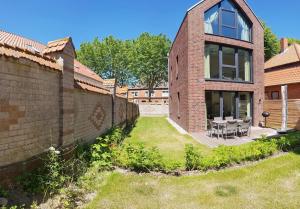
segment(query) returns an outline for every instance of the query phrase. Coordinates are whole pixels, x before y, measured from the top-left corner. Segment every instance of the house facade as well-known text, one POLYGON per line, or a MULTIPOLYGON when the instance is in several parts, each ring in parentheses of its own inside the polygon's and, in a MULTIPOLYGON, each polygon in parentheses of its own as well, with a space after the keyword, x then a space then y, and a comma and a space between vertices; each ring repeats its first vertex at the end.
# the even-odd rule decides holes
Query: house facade
POLYGON ((276 100, 281 99, 281 85, 288 85, 288 99, 300 99, 300 45, 296 44, 288 45, 288 39, 284 38, 281 41, 281 53, 275 56, 269 60, 265 63, 265 99, 270 100, 276 100))
POLYGON ((153 89, 155 90, 153 90, 151 93, 151 101, 149 101, 149 90, 145 87, 140 86, 128 88, 128 100, 137 104, 151 104, 168 105, 169 103, 169 93, 168 84, 165 84, 153 89))
POLYGON ((261 120, 261 113, 263 112, 264 94, 264 31, 261 23, 244 0, 205 0, 199 2, 188 10, 173 43, 169 56, 169 79, 170 99, 169 112, 170 118, 188 132, 197 132, 206 130, 207 126, 207 119, 212 119, 215 117, 223 117, 232 116, 236 118, 253 117, 253 126, 258 126, 261 120))

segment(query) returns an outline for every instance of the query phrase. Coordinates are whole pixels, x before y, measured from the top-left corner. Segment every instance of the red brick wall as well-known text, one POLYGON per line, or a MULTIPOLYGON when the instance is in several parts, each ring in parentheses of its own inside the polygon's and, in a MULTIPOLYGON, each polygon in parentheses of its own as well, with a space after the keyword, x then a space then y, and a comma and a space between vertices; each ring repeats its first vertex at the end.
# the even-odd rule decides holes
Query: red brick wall
POLYGON ((185 18, 179 31, 176 39, 174 43, 170 52, 169 59, 169 92, 170 96, 169 103, 169 117, 178 124, 186 130, 188 130, 188 118, 189 114, 188 109, 188 84, 187 86, 188 80, 188 18, 185 18), (180 118, 177 114, 178 104, 177 95, 178 91, 180 94, 180 102, 179 106, 180 112, 180 118), (176 79, 176 73, 178 70, 178 79, 176 79), (178 55, 178 66, 176 59, 178 55))
POLYGON ((204 12, 219 2, 221 0, 205 1, 190 11, 188 13, 181 27, 172 47, 170 54, 170 63, 173 68, 172 72, 169 68, 170 74, 169 79, 172 79, 175 83, 174 87, 170 85, 170 89, 172 98, 170 101, 170 117, 187 131, 194 132, 205 130, 206 122, 205 113, 206 115, 205 90, 220 90, 243 91, 249 91, 253 92, 254 98, 254 125, 258 125, 261 119, 261 114, 263 110, 264 92, 264 78, 263 74, 264 60, 264 47, 263 30, 261 25, 243 0, 235 0, 248 16, 253 24, 253 43, 249 43, 242 41, 211 35, 204 34, 204 12), (242 84, 204 81, 204 52, 205 42, 211 42, 237 46, 253 50, 253 54, 254 84, 242 84), (174 114, 176 111, 176 98, 175 94, 178 89, 185 90, 186 95, 182 99, 183 107, 182 114, 186 116, 179 121, 174 114), (175 74, 174 67, 177 54, 184 54, 184 59, 180 64, 184 66, 184 70, 182 70, 178 82, 174 81, 175 74))

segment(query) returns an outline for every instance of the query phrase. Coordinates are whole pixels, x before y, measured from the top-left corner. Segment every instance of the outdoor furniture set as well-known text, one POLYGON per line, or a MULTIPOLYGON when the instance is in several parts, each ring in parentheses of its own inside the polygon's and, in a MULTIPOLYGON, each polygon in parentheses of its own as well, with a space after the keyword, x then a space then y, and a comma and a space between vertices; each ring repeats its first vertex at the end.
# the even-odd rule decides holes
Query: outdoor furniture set
POLYGON ((224 121, 222 117, 215 117, 214 120, 208 120, 208 134, 210 137, 217 136, 218 140, 221 135, 224 139, 227 139, 229 135, 234 137, 237 136, 243 137, 241 136, 250 136, 251 131, 252 119, 247 117, 248 118, 240 119, 235 119, 232 117, 225 117, 224 121))

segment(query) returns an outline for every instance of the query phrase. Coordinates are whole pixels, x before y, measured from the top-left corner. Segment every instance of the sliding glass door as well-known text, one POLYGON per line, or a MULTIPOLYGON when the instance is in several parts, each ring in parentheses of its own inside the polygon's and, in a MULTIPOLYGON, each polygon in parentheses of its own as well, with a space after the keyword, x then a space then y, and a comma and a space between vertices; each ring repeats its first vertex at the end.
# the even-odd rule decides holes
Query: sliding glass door
POLYGON ((248 92, 240 92, 220 91, 206 91, 206 97, 207 119, 214 119, 214 117, 221 117, 223 118, 232 116, 236 119, 239 118, 252 117, 252 93, 248 92))

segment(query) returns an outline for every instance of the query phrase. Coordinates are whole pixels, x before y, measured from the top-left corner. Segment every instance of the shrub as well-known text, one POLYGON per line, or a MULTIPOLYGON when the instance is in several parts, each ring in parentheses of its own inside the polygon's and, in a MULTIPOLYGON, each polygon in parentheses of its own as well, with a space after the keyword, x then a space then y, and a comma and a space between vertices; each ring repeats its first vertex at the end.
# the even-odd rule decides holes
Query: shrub
POLYGON ((186 163, 185 163, 187 171, 188 170, 195 170, 199 168, 200 162, 202 157, 200 152, 191 144, 187 144, 185 147, 185 155, 186 163))
POLYGON ((232 147, 234 146, 220 146, 214 149, 210 155, 206 156, 201 156, 200 152, 196 149, 195 149, 193 145, 187 145, 185 149, 186 159, 186 170, 201 170, 205 171, 209 169, 218 169, 230 166, 230 165, 237 164, 247 161, 252 161, 262 159, 271 155, 278 151, 277 145, 275 140, 268 140, 264 139, 262 140, 256 141, 249 144, 238 146, 232 147))
POLYGON ((290 140, 289 140, 285 137, 280 137, 280 138, 276 140, 276 141, 278 148, 279 149, 285 152, 290 150, 292 148, 292 144, 290 140))
POLYGON ((159 152, 158 148, 156 147, 147 148, 142 144, 126 144, 117 149, 114 150, 114 160, 115 164, 138 172, 162 171, 164 171, 164 164, 162 156, 159 152))

